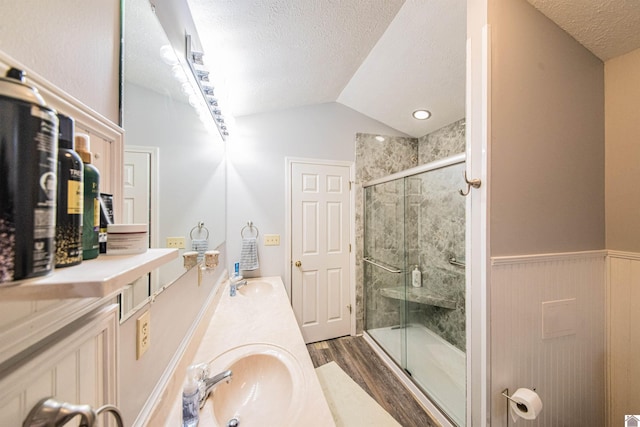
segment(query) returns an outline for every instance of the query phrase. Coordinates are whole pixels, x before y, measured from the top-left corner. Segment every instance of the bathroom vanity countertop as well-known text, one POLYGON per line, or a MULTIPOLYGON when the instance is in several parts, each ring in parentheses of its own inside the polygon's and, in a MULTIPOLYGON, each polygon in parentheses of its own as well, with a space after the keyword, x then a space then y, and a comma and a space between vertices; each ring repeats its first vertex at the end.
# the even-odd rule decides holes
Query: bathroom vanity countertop
MULTIPOLYGON (((280 276, 267 278, 249 279, 249 287, 256 282, 266 282, 272 285, 272 290, 246 296, 238 290, 237 295, 232 298, 229 294, 229 281, 223 284, 222 295, 191 363, 208 363, 237 349, 257 344, 279 348, 297 361, 304 382, 302 388, 294 390, 294 395, 269 396, 268 399, 294 399, 301 398, 293 419, 282 418, 279 425, 293 425, 327 427, 336 426, 320 385, 300 331, 280 276)), ((215 421, 211 401, 200 412, 200 426, 219 426, 215 421)), ((169 417, 165 425, 181 425, 181 394, 175 400, 169 417)), ((184 373, 178 371, 175 375, 179 376, 184 373)), ((217 387, 226 387, 223 382, 217 387)), ((210 372, 211 376, 220 372, 210 372)))

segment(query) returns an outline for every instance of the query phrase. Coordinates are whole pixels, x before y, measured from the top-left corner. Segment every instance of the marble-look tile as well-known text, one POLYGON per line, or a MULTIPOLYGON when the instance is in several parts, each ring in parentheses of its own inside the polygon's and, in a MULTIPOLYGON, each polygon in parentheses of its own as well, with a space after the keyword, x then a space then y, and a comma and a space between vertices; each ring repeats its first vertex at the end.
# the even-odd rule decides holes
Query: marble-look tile
POLYGON ((464 260, 465 246, 465 201, 457 193, 457 189, 462 187, 463 164, 368 188, 363 192, 362 183, 461 152, 465 150, 465 120, 463 119, 420 138, 385 137, 385 141, 377 141, 377 135, 356 134, 356 316, 357 330, 416 323, 425 325, 459 348, 465 351, 465 284, 464 269, 452 265, 447 261, 451 255, 464 260), (423 286, 435 296, 458 302, 455 310, 408 302, 406 312, 398 301, 381 295, 380 289, 411 285, 411 271, 416 264, 421 269, 423 286), (369 256, 388 265, 403 270, 404 274, 394 274, 362 262, 362 256, 369 256))
POLYGON ((456 154, 465 152, 466 142, 466 133, 465 128, 466 120, 463 118, 429 134, 423 136, 418 139, 419 149, 418 158, 419 156, 419 164, 425 164, 433 161, 451 156, 456 154))

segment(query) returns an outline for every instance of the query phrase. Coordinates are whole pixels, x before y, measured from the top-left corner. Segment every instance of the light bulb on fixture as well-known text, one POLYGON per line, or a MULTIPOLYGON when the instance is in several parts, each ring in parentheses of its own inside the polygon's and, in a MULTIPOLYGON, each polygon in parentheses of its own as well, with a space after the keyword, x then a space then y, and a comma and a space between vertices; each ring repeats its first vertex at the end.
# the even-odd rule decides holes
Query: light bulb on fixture
POLYGON ((425 120, 431 117, 431 113, 427 110, 421 110, 423 109, 419 110, 415 110, 412 114, 412 116, 416 119, 421 120, 425 120))
POLYGON ((222 115, 218 100, 219 96, 214 97, 214 89, 210 83, 210 74, 203 62, 203 52, 193 50, 191 36, 186 34, 186 56, 189 67, 194 78, 197 87, 204 101, 205 108, 208 114, 212 119, 224 141, 229 136, 229 132, 225 124, 225 120, 222 115))

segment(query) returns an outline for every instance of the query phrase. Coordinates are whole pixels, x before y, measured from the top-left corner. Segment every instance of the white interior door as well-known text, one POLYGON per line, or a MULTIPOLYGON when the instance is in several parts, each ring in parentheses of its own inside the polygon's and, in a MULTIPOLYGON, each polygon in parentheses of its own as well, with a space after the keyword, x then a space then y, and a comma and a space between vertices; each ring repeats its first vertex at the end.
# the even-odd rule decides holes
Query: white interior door
MULTIPOLYGON (((123 182, 124 190, 122 223, 131 224, 147 224, 149 227, 150 247, 157 237, 154 227, 153 214, 156 208, 154 204, 156 197, 152 190, 158 184, 154 181, 157 158, 157 150, 153 147, 125 147, 123 170, 123 182)), ((157 289, 158 275, 147 274, 125 288, 122 297, 124 306, 130 309, 134 308, 146 301, 149 295, 157 289)))
POLYGON ((124 163, 124 201, 123 222, 129 224, 149 224, 150 204, 151 199, 150 188, 151 159, 149 153, 135 151, 125 150, 124 163))
POLYGON ((351 287, 350 252, 351 221, 350 166, 307 162, 292 162, 290 166, 291 224, 291 294, 293 308, 304 338, 307 343, 348 335, 351 329, 351 306, 350 291, 351 287))

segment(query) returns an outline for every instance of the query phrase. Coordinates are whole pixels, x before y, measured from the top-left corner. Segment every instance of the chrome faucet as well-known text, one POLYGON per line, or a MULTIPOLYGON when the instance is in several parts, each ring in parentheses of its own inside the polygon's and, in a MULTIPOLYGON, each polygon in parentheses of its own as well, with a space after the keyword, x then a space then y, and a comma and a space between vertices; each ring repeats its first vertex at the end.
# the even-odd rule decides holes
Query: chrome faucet
POLYGON ((207 364, 203 363, 201 364, 193 365, 199 372, 199 406, 201 410, 204 406, 207 399, 217 385, 223 381, 227 383, 231 382, 232 378, 232 370, 226 370, 214 376, 210 377, 208 375, 208 368, 207 364))
POLYGON ((245 278, 244 281, 240 275, 239 281, 237 278, 235 281, 233 276, 230 280, 231 281, 230 286, 230 296, 233 297, 236 295, 236 291, 241 287, 247 285, 247 281, 245 278))

